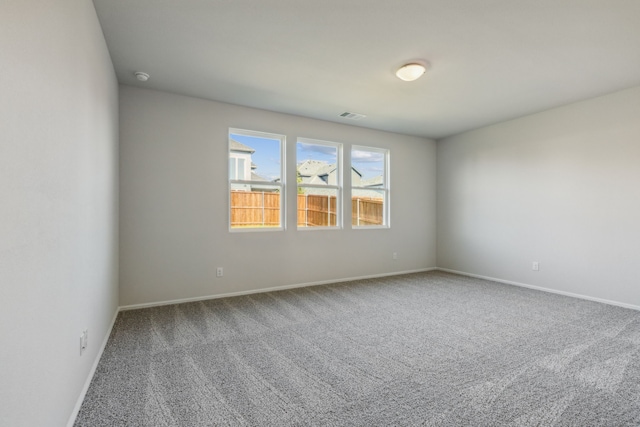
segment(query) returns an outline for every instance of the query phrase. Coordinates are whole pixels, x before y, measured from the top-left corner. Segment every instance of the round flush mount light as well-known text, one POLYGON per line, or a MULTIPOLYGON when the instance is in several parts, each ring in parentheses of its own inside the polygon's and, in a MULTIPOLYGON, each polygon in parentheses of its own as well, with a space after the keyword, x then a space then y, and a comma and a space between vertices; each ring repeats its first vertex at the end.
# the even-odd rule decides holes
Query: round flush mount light
POLYGON ((407 81, 413 81, 419 78, 424 74, 426 70, 426 66, 420 63, 414 62, 403 65, 396 71, 396 76, 402 80, 407 81))
POLYGON ((150 78, 149 74, 142 72, 139 71, 134 73, 138 81, 145 82, 150 78))

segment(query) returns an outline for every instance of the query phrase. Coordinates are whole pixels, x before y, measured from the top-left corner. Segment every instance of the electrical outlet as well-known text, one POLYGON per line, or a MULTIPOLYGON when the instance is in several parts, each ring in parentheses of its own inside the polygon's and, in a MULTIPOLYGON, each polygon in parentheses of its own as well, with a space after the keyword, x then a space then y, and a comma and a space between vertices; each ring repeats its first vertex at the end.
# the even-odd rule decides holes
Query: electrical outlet
POLYGON ((216 276, 219 277, 223 277, 223 269, 222 267, 218 267, 216 271, 216 276))
POLYGON ((393 260, 397 260, 398 258, 398 254, 397 252, 393 252, 392 254, 392 258, 393 260))
POLYGON ((537 271, 539 271, 539 262, 532 262, 532 270, 537 271))
POLYGON ((88 329, 84 329, 86 330, 83 330, 80 336, 80 356, 85 351, 88 345, 88 329))

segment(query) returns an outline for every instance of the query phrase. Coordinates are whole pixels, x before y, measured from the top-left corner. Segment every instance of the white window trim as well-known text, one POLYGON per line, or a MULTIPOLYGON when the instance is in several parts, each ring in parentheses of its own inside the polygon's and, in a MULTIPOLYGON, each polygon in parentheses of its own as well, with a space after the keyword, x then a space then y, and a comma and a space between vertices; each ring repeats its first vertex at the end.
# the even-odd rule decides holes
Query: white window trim
MULTIPOLYGON (((351 225, 352 229, 357 230, 364 230, 387 229, 391 228, 390 219, 390 149, 356 145, 352 145, 351 152, 355 151, 366 151, 377 152, 384 155, 384 171, 383 175, 384 183, 384 187, 374 189, 382 192, 384 197, 383 204, 383 225, 351 225)), ((350 202, 353 203, 353 190, 372 190, 370 187, 356 186, 352 184, 350 197, 350 202)), ((353 160, 350 155, 350 160, 349 171, 353 165, 353 160)))
MULTIPOLYGON (((296 142, 296 153, 297 151, 297 143, 326 146, 336 148, 336 160, 337 164, 336 169, 337 177, 336 181, 337 185, 300 184, 296 182, 296 228, 300 231, 316 231, 339 230, 343 229, 344 206, 343 197, 343 170, 344 166, 343 155, 343 144, 335 142, 299 137, 296 142), (336 225, 305 227, 298 226, 297 221, 298 204, 297 191, 298 188, 312 188, 336 190, 336 225)), ((296 158, 296 164, 300 160, 296 158)))
POLYGON ((228 196, 227 208, 228 226, 229 231, 233 233, 286 231, 286 227, 286 166, 286 135, 250 130, 234 128, 229 128, 227 136, 227 162, 228 196), (231 188, 233 184, 255 184, 257 181, 245 180, 233 180, 229 178, 230 174, 230 169, 229 154, 231 149, 230 144, 232 134, 261 138, 275 139, 280 141, 280 182, 271 182, 260 185, 279 188, 280 198, 280 227, 239 227, 233 228, 231 225, 231 188))

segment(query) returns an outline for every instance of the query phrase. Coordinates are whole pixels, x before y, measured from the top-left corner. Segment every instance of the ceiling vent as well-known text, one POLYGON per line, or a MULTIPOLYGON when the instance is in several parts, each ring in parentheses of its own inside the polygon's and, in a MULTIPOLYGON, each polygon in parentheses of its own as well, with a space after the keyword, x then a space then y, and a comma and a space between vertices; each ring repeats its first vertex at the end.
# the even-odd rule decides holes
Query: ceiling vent
POLYGON ((366 115, 355 113, 347 112, 343 112, 345 113, 340 114, 340 117, 353 120, 360 120, 366 117, 366 115))

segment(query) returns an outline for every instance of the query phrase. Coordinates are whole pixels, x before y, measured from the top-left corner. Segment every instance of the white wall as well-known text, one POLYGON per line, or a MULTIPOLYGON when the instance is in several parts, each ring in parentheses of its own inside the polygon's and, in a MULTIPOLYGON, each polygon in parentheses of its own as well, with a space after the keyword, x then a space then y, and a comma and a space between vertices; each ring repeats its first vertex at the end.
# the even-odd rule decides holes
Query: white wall
MULTIPOLYGON (((198 297, 313 282, 435 267, 435 141, 388 133, 125 86, 120 87, 121 152, 120 185, 120 286, 121 306, 198 297), (338 231, 296 231, 295 203, 289 204, 287 214, 288 228, 285 232, 229 233, 228 228, 228 127, 285 134, 287 138, 287 165, 290 171, 295 171, 295 142, 297 136, 344 143, 345 156, 353 144, 391 148, 391 230, 351 230, 350 226, 338 231), (215 268, 224 267, 224 278, 215 278, 215 268), (398 251, 399 259, 394 261, 390 255, 398 251)), ((288 199, 296 200, 295 174, 289 173, 288 199)))
POLYGON ((93 5, 90 1, 64 0, 3 0, 0 12, 0 426, 64 426, 69 419, 113 318, 117 305, 117 82, 93 5), (79 356, 79 336, 83 328, 89 328, 89 347, 83 356, 79 356))
POLYGON ((473 131, 438 141, 438 266, 444 268, 632 305, 640 306, 640 152, 640 87, 638 87, 473 131), (540 262, 540 272, 532 271, 532 261, 540 262))

